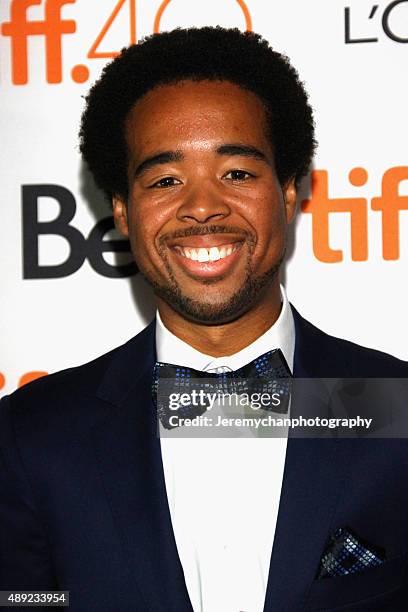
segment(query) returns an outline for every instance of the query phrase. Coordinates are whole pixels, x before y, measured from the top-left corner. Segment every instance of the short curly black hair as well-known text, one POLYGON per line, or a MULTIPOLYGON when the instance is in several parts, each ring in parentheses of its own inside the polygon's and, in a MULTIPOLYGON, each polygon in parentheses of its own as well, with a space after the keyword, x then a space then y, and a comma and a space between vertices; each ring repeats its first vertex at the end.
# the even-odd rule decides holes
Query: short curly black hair
POLYGON ((273 50, 261 36, 256 33, 218 27, 179 29, 150 36, 138 44, 123 49, 119 56, 106 65, 99 80, 94 84, 86 98, 86 106, 82 116, 80 132, 80 150, 92 173, 97 184, 110 200, 115 195, 126 199, 128 194, 127 173, 127 149, 125 137, 125 120, 133 105, 145 94, 156 86, 187 80, 222 80, 231 82, 258 95, 264 104, 269 125, 270 137, 274 152, 277 175, 282 186, 293 177, 297 183, 307 173, 315 148, 313 113, 305 90, 296 71, 291 65, 287 57, 273 50))

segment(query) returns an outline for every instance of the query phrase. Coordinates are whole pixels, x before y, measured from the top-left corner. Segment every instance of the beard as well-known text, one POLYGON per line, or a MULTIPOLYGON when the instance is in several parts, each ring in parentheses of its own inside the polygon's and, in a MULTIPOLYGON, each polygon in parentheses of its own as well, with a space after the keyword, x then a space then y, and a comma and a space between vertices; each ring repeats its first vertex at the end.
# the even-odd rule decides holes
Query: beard
MULTIPOLYGON (((278 273, 284 258, 284 251, 279 261, 258 277, 254 277, 251 267, 248 262, 245 280, 242 285, 234 294, 224 301, 216 303, 193 299, 183 294, 178 285, 170 269, 169 270, 170 282, 166 286, 158 283, 141 272, 147 281, 152 287, 157 297, 161 298, 174 310, 184 318, 197 323, 211 325, 223 324, 236 319, 253 308, 263 297, 278 273)), ((203 286, 212 284, 217 281, 203 281, 203 286)))
POLYGON ((187 319, 201 324, 214 325, 226 323, 238 318, 255 306, 261 299, 277 274, 284 257, 280 261, 263 274, 255 278, 251 275, 247 275, 242 287, 227 300, 215 304, 190 298, 182 293, 177 285, 163 286, 146 277, 147 282, 151 284, 156 295, 162 299, 174 310, 187 319))
MULTIPOLYGON (((161 298, 174 310, 184 318, 200 324, 214 325, 226 323, 238 318, 251 309, 260 301, 278 273, 285 254, 284 249, 279 260, 264 273, 255 278, 251 264, 251 256, 254 250, 256 242, 255 236, 249 232, 232 226, 226 226, 208 225, 210 226, 195 227, 173 233, 170 237, 174 238, 188 236, 221 233, 241 233, 248 245, 248 255, 245 278, 240 288, 226 300, 215 303, 191 298, 182 293, 167 258, 165 246, 168 235, 163 236, 160 241, 160 253, 168 274, 169 280, 167 284, 161 284, 147 274, 139 267, 140 272, 152 287, 157 297, 161 298)), ((215 279, 202 280, 203 287, 217 283, 215 279)))

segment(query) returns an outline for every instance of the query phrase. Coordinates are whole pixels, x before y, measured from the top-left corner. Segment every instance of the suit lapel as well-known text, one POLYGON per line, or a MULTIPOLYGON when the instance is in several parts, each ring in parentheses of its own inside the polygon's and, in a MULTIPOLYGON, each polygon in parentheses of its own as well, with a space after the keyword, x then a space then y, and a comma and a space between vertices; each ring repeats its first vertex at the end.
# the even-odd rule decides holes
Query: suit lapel
POLYGON ((118 356, 113 361, 98 392, 99 396, 112 405, 108 419, 94 431, 94 443, 106 493, 128 565, 129 580, 136 583, 148 610, 168 612, 192 612, 181 565, 178 555, 168 507, 155 412, 151 398, 151 376, 155 358, 154 337, 154 324, 151 324, 142 334, 120 349, 118 356))
MULTIPOLYGON (((304 601, 317 572, 321 556, 329 536, 333 528, 332 521, 344 479, 344 471, 347 464, 346 446, 336 439, 298 439, 290 437, 288 442, 280 503, 272 554, 264 611, 271 612, 279 609, 298 610, 304 609, 304 601)), ((294 375, 298 378, 313 378, 334 376, 335 364, 323 345, 323 334, 311 326, 293 309, 296 329, 296 339, 294 369, 294 375)))
POLYGON ((313 440, 290 438, 288 442, 282 490, 272 555, 264 611, 269 612, 282 609, 294 610, 305 609, 299 604, 306 598, 308 590, 316 576, 321 556, 332 528, 332 519, 341 490, 344 461, 340 458, 344 447, 336 440, 317 439, 313 440))

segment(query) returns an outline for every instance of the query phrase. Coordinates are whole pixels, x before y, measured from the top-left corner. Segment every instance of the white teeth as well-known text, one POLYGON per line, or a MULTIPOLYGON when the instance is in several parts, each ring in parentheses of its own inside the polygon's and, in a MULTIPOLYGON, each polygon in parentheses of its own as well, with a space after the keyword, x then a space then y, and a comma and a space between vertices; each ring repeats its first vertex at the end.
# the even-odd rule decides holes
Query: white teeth
POLYGON ((198 261, 201 262, 206 262, 210 259, 208 250, 204 248, 200 248, 198 251, 198 261))
POLYGON ((221 256, 218 247, 211 247, 209 250, 209 255, 210 261, 215 261, 219 260, 221 256))
POLYGON ((226 257, 230 255, 238 249, 240 245, 236 244, 234 245, 228 245, 217 247, 211 247, 208 249, 204 248, 180 247, 176 247, 177 252, 178 252, 185 257, 194 261, 198 261, 202 263, 217 261, 226 257))

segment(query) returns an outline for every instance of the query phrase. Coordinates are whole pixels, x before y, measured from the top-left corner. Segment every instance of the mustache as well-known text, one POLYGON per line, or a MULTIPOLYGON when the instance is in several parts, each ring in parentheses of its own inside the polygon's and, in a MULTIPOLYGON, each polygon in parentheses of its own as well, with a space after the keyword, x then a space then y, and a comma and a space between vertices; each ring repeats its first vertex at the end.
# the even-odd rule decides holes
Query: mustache
POLYGON ((247 230, 231 225, 223 225, 209 224, 211 225, 199 226, 193 226, 188 228, 176 230, 175 232, 170 232, 162 235, 159 239, 160 246, 165 246, 166 241, 181 238, 206 235, 211 234, 234 234, 239 235, 248 240, 254 241, 254 237, 252 233, 247 230))

